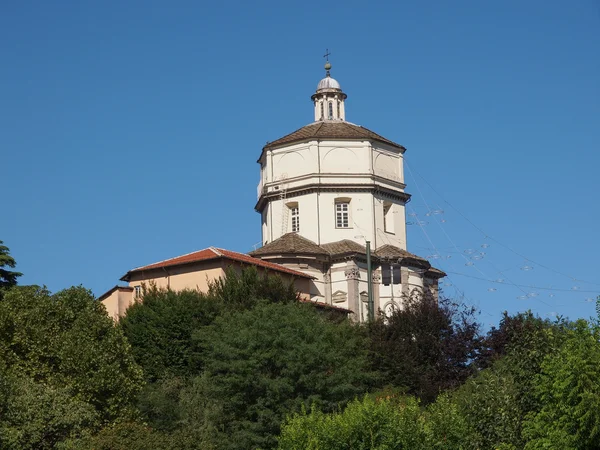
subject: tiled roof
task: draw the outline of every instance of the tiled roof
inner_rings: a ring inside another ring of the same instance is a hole
[[[427,260],[423,258],[413,254],[407,251],[391,245],[387,244],[386,245],[379,247],[374,253],[375,256],[382,258],[407,258],[429,264]]]
[[[434,267],[430,267],[427,271],[427,273],[434,276],[434,277],[441,278],[446,276],[447,274],[443,271]]]
[[[314,278],[302,272],[287,268],[281,265],[261,260],[248,255],[214,247],[205,249],[184,255],[172,258],[145,266],[136,268],[126,273],[120,280],[124,280],[131,274],[153,269],[170,267],[192,263],[220,259],[226,259],[252,265],[279,272],[285,273],[299,277],[308,278]]]
[[[271,142],[267,143],[264,148],[266,149],[295,142],[313,139],[372,140],[377,141],[405,150],[404,147],[392,141],[387,139],[368,129],[358,125],[343,121],[320,121],[305,126],[283,137]]]
[[[339,241],[330,243],[322,244],[321,247],[325,249],[332,256],[357,253],[360,254],[366,254],[366,248],[363,246],[351,240],[346,239]]]
[[[333,257],[344,255],[350,255],[355,254],[366,255],[366,248],[357,242],[347,239],[339,241],[318,245],[312,241],[295,233],[288,233],[261,248],[249,253],[251,255],[258,258],[265,256],[310,254],[311,255],[321,255]],[[422,267],[426,268],[430,275],[437,277],[442,277],[447,275],[442,271],[432,267],[426,259],[418,256],[398,247],[387,244],[378,248],[372,252],[372,256],[375,261],[383,259],[408,259]]]
[[[296,233],[288,233],[260,248],[249,253],[252,256],[256,256],[275,255],[285,253],[320,255],[328,255],[329,253],[322,247],[310,240]]]

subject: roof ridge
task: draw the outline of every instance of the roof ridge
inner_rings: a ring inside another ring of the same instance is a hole
[[[131,271],[133,271],[144,268],[145,267],[151,266],[169,261],[175,259],[177,259],[182,257],[187,256],[206,250],[213,249],[211,248],[205,248],[203,249],[197,250],[181,255],[169,258],[163,260],[148,264],[144,265],[131,269]]]
[[[220,257],[224,256],[222,252],[217,248],[212,246],[208,248],[219,257],[220,255]]]

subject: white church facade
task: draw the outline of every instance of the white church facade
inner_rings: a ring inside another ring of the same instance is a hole
[[[405,206],[411,197],[405,190],[403,163],[404,147],[366,128],[346,121],[345,95],[340,85],[330,74],[331,64],[326,62],[326,73],[311,98],[314,105],[314,121],[295,131],[264,146],[259,158],[260,177],[255,208],[261,216],[262,246],[245,256],[219,248],[220,261],[234,261],[239,265],[251,265],[298,280],[295,284],[302,299],[333,310],[347,312],[356,321],[367,321],[369,293],[375,310],[387,313],[402,306],[402,299],[415,291],[437,295],[439,279],[446,274],[432,267],[428,261],[407,251]],[[204,268],[215,256],[201,251],[129,271],[121,280],[128,282],[128,286],[114,288],[100,297],[112,316],[119,317],[134,300],[142,282],[148,282],[176,289],[191,288],[206,289],[208,278],[222,276],[223,269],[211,272]],[[168,270],[186,275],[176,279]],[[118,310],[111,312],[111,305],[118,305]]]
[[[405,192],[403,164],[404,147],[364,127],[346,121],[345,95],[340,85],[330,74],[331,65],[327,62],[326,73],[311,98],[314,104],[314,122],[265,145],[258,160],[261,168],[256,209],[262,216],[262,247],[250,253],[254,257],[277,263],[312,275],[310,298],[315,301],[352,310],[357,321],[367,320],[368,279],[366,243],[374,250],[371,255],[372,275],[370,279],[375,310],[390,311],[401,306],[403,297],[416,290],[437,295],[438,280],[446,274],[430,266],[428,261],[407,251],[405,206],[411,196]]]

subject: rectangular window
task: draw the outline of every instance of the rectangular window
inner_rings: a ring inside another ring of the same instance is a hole
[[[349,228],[349,202],[341,202],[336,204],[336,228]]]
[[[142,294],[142,289],[141,285],[136,285],[138,286],[134,286],[135,294],[135,298],[141,298]]]
[[[299,210],[298,206],[296,206],[290,208],[291,222],[291,231],[294,232],[299,232],[300,230],[299,217]]]
[[[390,264],[382,264],[381,268],[382,276],[382,284],[386,286],[393,284],[402,284],[401,275],[401,266],[396,264],[388,265]]]
[[[388,233],[395,234],[394,227],[393,204],[389,202],[383,202],[384,228],[384,232]]]

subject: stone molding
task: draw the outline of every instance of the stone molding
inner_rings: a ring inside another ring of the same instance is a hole
[[[360,270],[357,268],[349,268],[344,271],[344,275],[345,275],[347,280],[359,280],[360,278]]]

